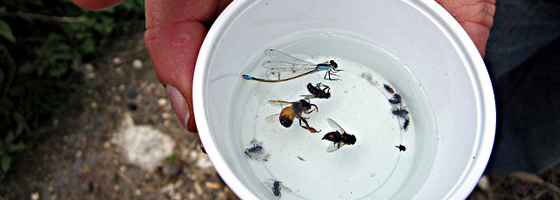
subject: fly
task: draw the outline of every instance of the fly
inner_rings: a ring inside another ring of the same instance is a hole
[[[245,149],[244,154],[249,158],[256,161],[268,161],[270,154],[265,154],[264,148],[263,146],[263,142],[260,142],[255,139],[253,139],[250,144],[251,146]]]
[[[399,152],[406,151],[406,147],[403,145],[401,144],[397,146],[394,146],[399,149]]]
[[[386,84],[383,84],[384,87],[386,91],[392,94],[396,93],[395,92],[393,88]]]
[[[405,119],[405,121],[403,123],[403,130],[404,128],[405,132],[410,124],[410,120],[409,119]]]
[[[396,108],[398,109],[392,110],[393,115],[394,114],[395,115],[403,118],[406,119],[409,112],[405,109],[401,108]]]
[[[390,102],[388,103],[395,104],[400,104],[402,101],[402,97],[398,94],[394,94],[392,98],[388,100]]]
[[[333,142],[333,144],[328,146],[327,148],[327,152],[330,153],[335,151],[346,145],[346,144],[351,145],[355,144],[356,140],[356,136],[346,133],[346,132],[340,125],[333,120],[327,117],[327,121],[330,126],[337,130],[328,133],[321,139],[324,140],[328,140],[332,142]]]
[[[300,95],[307,99],[317,98],[322,99],[327,99],[331,97],[330,88],[330,87],[321,83],[317,83],[316,86],[313,86],[310,82],[307,86],[308,91],[312,94],[310,95]]]
[[[336,73],[343,70],[338,70],[338,64],[333,60],[328,61],[323,63],[316,64],[296,58],[283,52],[271,49],[268,49],[264,51],[264,54],[271,59],[267,61],[262,66],[267,69],[266,73],[267,77],[278,77],[275,79],[267,79],[254,77],[246,74],[242,74],[242,78],[248,80],[252,80],[264,82],[281,82],[290,80],[298,78],[321,71],[327,71],[323,79],[330,80],[340,80],[337,78],[331,78],[331,76],[337,76]]]
[[[292,125],[295,118],[297,118],[301,127],[308,130],[312,133],[317,133],[321,130],[318,131],[314,128],[308,125],[307,118],[302,116],[303,113],[308,114],[314,111],[318,111],[318,107],[314,104],[311,104],[310,99],[302,99],[296,102],[292,102],[277,100],[269,100],[268,102],[269,104],[290,105],[290,106],[283,108],[280,114],[268,116],[267,119],[273,118],[277,116],[279,120],[281,125],[287,128]],[[301,124],[304,122],[305,126]]]
[[[273,186],[271,188],[273,192],[273,193],[276,197],[280,197],[281,195],[281,182],[276,180],[273,180]]]

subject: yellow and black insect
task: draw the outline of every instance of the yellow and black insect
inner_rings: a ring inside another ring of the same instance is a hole
[[[280,114],[270,116],[266,118],[268,119],[273,118],[277,116],[277,115],[281,125],[287,128],[292,125],[295,118],[298,119],[301,127],[308,130],[312,133],[317,133],[321,130],[318,131],[314,128],[308,125],[307,118],[302,116],[303,113],[308,114],[312,113],[314,111],[318,111],[318,107],[314,104],[311,104],[310,99],[302,99],[296,102],[292,102],[277,100],[269,100],[268,103],[271,104],[286,105],[290,105],[290,106],[283,108]],[[304,122],[305,126],[301,124]]]

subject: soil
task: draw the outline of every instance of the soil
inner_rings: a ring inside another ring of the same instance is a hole
[[[83,67],[85,95],[80,98],[68,101],[78,101],[81,106],[73,109],[63,117],[52,120],[52,127],[55,131],[29,152],[17,159],[14,165],[13,181],[4,184],[0,191],[0,199],[183,199],[238,199],[218,176],[205,154],[200,151],[196,134],[187,132],[177,120],[170,106],[165,88],[158,82],[143,41],[143,34],[138,34],[119,40],[109,52]],[[486,199],[549,199],[560,200],[560,166],[539,177],[529,174],[496,174],[486,175],[468,198],[473,200]],[[175,143],[172,155],[151,172],[128,161],[121,148],[112,141],[122,128],[122,122],[125,116],[130,116],[134,124],[149,126],[172,138]]]

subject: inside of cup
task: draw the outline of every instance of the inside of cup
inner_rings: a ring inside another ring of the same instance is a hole
[[[216,167],[219,173],[233,172],[224,178],[227,183],[243,183],[229,186],[242,198],[257,197],[261,199],[274,199],[274,177],[266,179],[256,175],[245,152],[251,138],[242,138],[243,128],[239,125],[242,120],[261,120],[267,116],[257,116],[250,110],[244,110],[237,104],[266,104],[263,100],[252,96],[250,91],[265,90],[268,86],[259,87],[259,83],[249,82],[241,78],[242,74],[259,68],[257,61],[264,50],[275,46],[293,35],[309,35],[321,33],[340,35],[365,43],[363,48],[359,45],[348,47],[342,44],[328,43],[309,49],[299,48],[301,55],[326,56],[356,60],[367,59],[369,53],[364,46],[373,45],[379,47],[407,67],[415,79],[408,81],[400,81],[401,77],[388,68],[375,71],[384,77],[409,100],[425,95],[427,104],[415,104],[411,101],[410,105],[413,128],[418,135],[412,145],[418,151],[410,151],[416,156],[408,162],[418,167],[409,169],[406,173],[393,175],[404,180],[394,185],[390,193],[365,192],[365,196],[352,197],[361,198],[406,199],[410,198],[427,199],[442,199],[450,196],[455,190],[463,185],[473,186],[476,180],[467,180],[475,165],[485,165],[487,161],[475,162],[480,152],[483,136],[484,108],[480,80],[478,68],[472,60],[477,56],[466,50],[473,47],[464,45],[453,29],[446,25],[439,15],[422,3],[407,1],[371,1],[363,0],[348,2],[329,0],[311,0],[303,2],[294,0],[278,1],[235,2],[216,23],[222,23],[223,27],[211,31],[210,36],[215,36],[206,57],[198,58],[207,60],[202,86],[205,117],[210,135],[209,140],[203,139],[213,161],[220,160],[226,165]],[[289,189],[294,195],[289,199],[312,199],[299,193],[305,187],[283,189],[285,198]],[[315,166],[307,175],[309,180],[320,174],[322,169],[331,169],[324,166]],[[333,183],[326,190],[336,190],[346,183]],[[349,199],[342,196],[331,196],[323,199]],[[421,87],[421,91],[412,90],[410,85]],[[346,121],[359,120],[346,118]],[[368,164],[375,165],[375,160]]]

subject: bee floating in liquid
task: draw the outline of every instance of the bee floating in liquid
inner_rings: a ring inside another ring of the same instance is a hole
[[[333,144],[328,146],[327,148],[327,152],[333,152],[339,149],[346,144],[351,145],[355,144],[356,140],[356,136],[346,133],[346,132],[340,125],[333,120],[327,117],[327,121],[332,128],[336,129],[336,131],[330,132],[325,135],[322,139],[323,140],[328,140],[332,142],[333,142]]]
[[[308,91],[312,94],[310,95],[300,95],[307,99],[319,98],[320,99],[327,99],[331,97],[330,88],[330,87],[321,83],[317,83],[316,86],[313,86],[310,82],[307,86]]]
[[[256,161],[268,161],[270,154],[265,154],[263,143],[258,141],[255,139],[253,139],[250,144],[251,146],[245,149],[244,154],[249,158]]]
[[[279,116],[279,120],[282,125],[287,128],[292,125],[295,118],[298,118],[301,127],[308,130],[312,133],[317,133],[321,130],[318,131],[314,128],[308,125],[307,118],[302,116],[303,113],[308,114],[314,111],[318,111],[318,107],[314,104],[311,104],[310,99],[303,99],[295,102],[282,101],[278,100],[269,100],[268,102],[269,104],[286,105],[290,105],[290,106],[283,108],[280,114],[268,116],[267,119],[268,120],[272,119],[278,115]],[[302,121],[306,125],[304,126],[302,125]]]
[[[327,71],[323,79],[330,80],[340,80],[331,78],[331,76],[339,76],[336,73],[343,70],[338,70],[338,64],[333,60],[318,64],[313,63],[299,59],[282,52],[272,49],[268,49],[263,52],[270,60],[266,61],[262,66],[267,69],[266,73],[267,77],[276,77],[276,79],[266,79],[254,77],[246,74],[242,74],[242,78],[248,80],[253,80],[263,82],[279,82],[286,81],[294,79],[318,72],[323,71]]]

